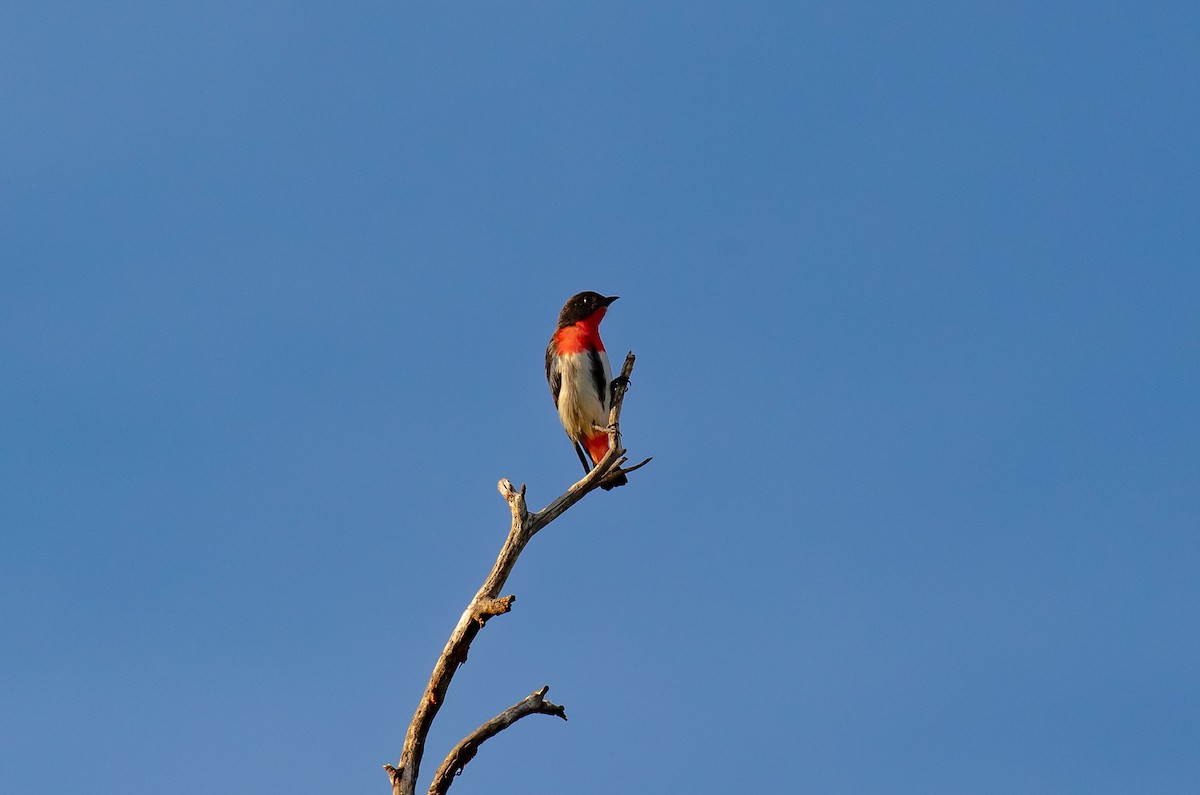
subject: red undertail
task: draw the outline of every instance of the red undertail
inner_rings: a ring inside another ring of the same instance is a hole
[[[585,447],[589,455],[592,459],[594,463],[598,463],[609,452],[609,439],[607,433],[599,433],[587,438]]]

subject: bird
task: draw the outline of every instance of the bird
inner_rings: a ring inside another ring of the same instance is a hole
[[[545,360],[546,376],[560,420],[587,474],[609,452],[609,438],[606,431],[613,395],[613,384],[609,360],[599,333],[599,326],[609,307],[620,296],[604,296],[594,291],[583,291],[569,298],[560,312],[555,330],[547,347]],[[628,483],[626,476],[622,473],[602,484],[603,489],[608,490]]]

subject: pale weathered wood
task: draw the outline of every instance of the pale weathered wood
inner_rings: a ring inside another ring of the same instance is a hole
[[[455,777],[461,773],[465,766],[476,754],[481,744],[523,717],[534,714],[554,715],[566,720],[567,718],[563,707],[544,699],[549,687],[545,686],[483,724],[457,744],[439,767],[428,791],[430,795],[444,795],[450,787]]]
[[[509,612],[516,597],[499,595],[525,546],[536,533],[608,479],[637,469],[649,462],[649,458],[630,468],[622,469],[626,452],[620,445],[619,419],[635,357],[630,351],[615,385],[607,430],[611,449],[589,473],[539,512],[530,513],[526,505],[524,484],[518,491],[507,478],[499,481],[498,488],[510,507],[511,519],[510,531],[490,573],[459,619],[435,665],[407,731],[398,766],[384,765],[392,783],[393,795],[415,795],[426,738],[458,667],[466,661],[470,645],[484,624],[492,617]],[[452,768],[450,779],[473,757],[478,745],[526,714],[556,714],[565,719],[563,708],[543,700],[547,688],[543,688],[482,726],[458,744],[439,769],[434,786],[443,779],[448,765]],[[505,722],[504,718],[511,713],[516,716]],[[431,787],[430,792],[445,792]],[[485,736],[480,733],[495,728]]]

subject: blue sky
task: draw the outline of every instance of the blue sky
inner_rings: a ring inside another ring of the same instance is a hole
[[[542,507],[580,474],[543,382],[543,349],[563,300],[584,288],[622,296],[603,325],[610,351],[639,356],[622,420],[630,455],[656,458],[626,488],[589,497],[533,541],[508,584],[519,603],[480,634],[430,737],[427,772],[462,734],[546,683],[571,720],[530,717],[484,746],[453,792],[1171,793],[1191,791],[1200,776],[1200,179],[1199,12],[1193,4],[335,3],[44,3],[0,10],[0,263],[0,681],[0,790],[92,793],[381,792],[437,652],[498,551],[509,521],[495,481],[527,482],[531,506]]]

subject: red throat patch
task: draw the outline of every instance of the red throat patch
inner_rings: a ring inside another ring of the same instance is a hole
[[[601,307],[588,317],[572,325],[558,330],[554,336],[556,348],[559,355],[582,353],[592,350],[604,351],[605,349],[600,337],[598,327],[607,311],[607,307]]]

